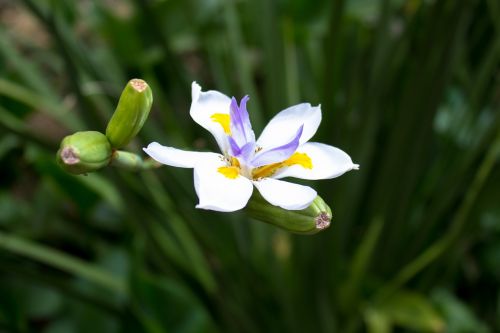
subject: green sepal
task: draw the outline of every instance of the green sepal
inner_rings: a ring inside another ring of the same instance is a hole
[[[329,227],[331,222],[332,214],[330,207],[324,201],[320,196],[317,196],[309,206],[302,210],[287,210],[270,204],[255,190],[245,209],[246,213],[252,218],[278,227],[293,233],[302,234],[315,234]]]
[[[112,148],[106,136],[102,133],[95,131],[81,131],[65,137],[61,142],[60,147],[57,153],[57,162],[65,171],[74,174],[79,174],[90,173],[108,165],[112,155]]]
[[[149,114],[152,105],[153,99],[152,91],[149,86],[144,80],[138,79],[133,79],[128,82],[121,95],[116,109],[107,126],[106,131],[106,136],[114,149],[120,148],[128,144],[138,133],[144,124]]]

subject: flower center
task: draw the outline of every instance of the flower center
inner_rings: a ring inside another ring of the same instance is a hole
[[[231,102],[229,113],[213,113],[209,118],[214,122],[219,124],[222,128],[227,136],[228,142],[228,147],[223,152],[225,155],[224,160],[226,165],[218,168],[218,172],[230,179],[236,179],[240,175],[251,180],[256,180],[274,175],[280,168],[298,165],[307,169],[312,169],[312,163],[311,159],[307,154],[295,152],[299,145],[299,141],[302,134],[304,125],[300,126],[295,136],[290,142],[274,148],[262,153],[258,154],[262,148],[256,145],[254,132],[253,132],[246,107],[248,96],[245,96],[241,101],[239,107],[234,96]],[[260,165],[254,169],[253,165]],[[282,162],[272,163],[276,161]]]
[[[219,167],[218,172],[222,174],[227,178],[234,179],[241,175],[252,180],[257,180],[263,178],[269,177],[276,173],[280,169],[288,166],[299,165],[304,168],[308,169],[312,169],[313,167],[311,158],[305,153],[296,152],[291,157],[284,161],[263,166],[249,170],[240,164],[239,160],[232,156],[228,161],[229,166]]]

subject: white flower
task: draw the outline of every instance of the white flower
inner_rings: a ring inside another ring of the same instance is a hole
[[[199,198],[198,208],[227,212],[239,210],[245,207],[252,194],[254,184],[268,203],[290,210],[300,210],[309,206],[318,193],[310,187],[279,180],[286,177],[293,177],[305,179],[325,179],[337,177],[350,170],[359,168],[347,154],[340,149],[324,144],[308,141],[315,133],[321,121],[321,106],[313,107],[307,103],[295,105],[280,112],[267,124],[260,137],[256,141],[246,108],[248,96],[243,97],[239,106],[236,100],[216,91],[203,92],[197,83],[193,82],[190,114],[194,121],[212,133],[218,144],[222,154],[207,152],[194,152],[163,146],[155,142],[151,143],[143,150],[158,162],[175,167],[194,168],[194,180],[196,192]]]

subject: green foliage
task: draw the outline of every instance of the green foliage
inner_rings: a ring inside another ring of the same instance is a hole
[[[8,1],[0,4],[0,331],[11,332],[347,332],[499,332],[500,226],[499,110],[500,6],[496,0],[338,0],[326,1],[212,0],[163,1],[123,0],[96,1]],[[76,132],[90,130],[104,132],[125,84],[134,77],[146,79],[156,98],[142,130],[124,149],[138,155],[149,141],[200,150],[212,150],[210,135],[189,118],[190,84],[194,79],[206,89],[216,89],[238,98],[250,94],[249,112],[258,133],[274,114],[292,104],[304,101],[322,105],[323,120],[315,139],[347,150],[361,170],[314,185],[334,214],[330,228],[315,236],[295,235],[250,219],[245,212],[226,214],[196,210],[191,171],[166,167],[153,170],[134,171],[106,168],[86,176],[69,176],[57,166],[54,156],[63,137]]]
[[[393,324],[423,332],[441,332],[445,326],[437,311],[434,310],[432,304],[421,295],[416,293],[412,293],[404,291],[400,291],[383,301],[373,305],[367,309],[365,314],[368,328],[370,332],[376,333],[383,332],[390,332],[390,328]]]

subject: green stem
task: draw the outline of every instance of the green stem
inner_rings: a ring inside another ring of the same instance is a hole
[[[80,259],[74,257],[59,251],[40,244],[35,243],[0,231],[0,248],[45,264],[90,281],[105,288],[121,294],[127,294],[127,290],[125,281]]]
[[[134,153],[123,151],[117,150],[113,152],[110,164],[112,166],[123,168],[130,170],[145,170],[155,168],[161,167],[161,164],[150,158],[144,159],[138,155]]]
[[[378,292],[376,299],[380,300],[390,295],[398,289],[423,269],[441,256],[448,248],[452,246],[454,242],[464,228],[467,217],[475,201],[495,164],[500,152],[500,130],[489,149],[476,174],[470,187],[465,196],[464,200],[456,213],[449,229],[442,238],[437,241],[418,257],[403,268],[396,276],[396,277]]]

